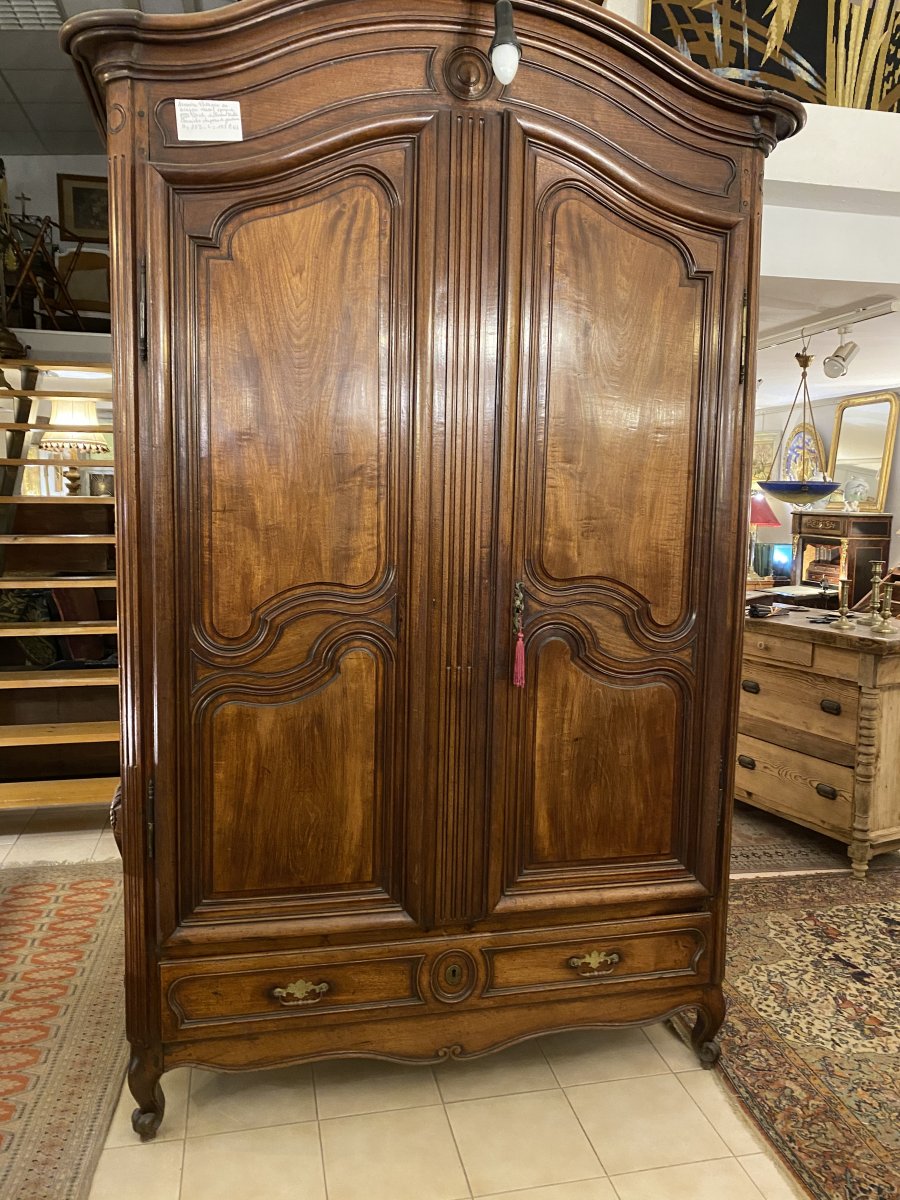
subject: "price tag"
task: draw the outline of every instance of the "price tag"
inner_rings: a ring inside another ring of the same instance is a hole
[[[243,141],[243,137],[240,101],[185,99],[175,99],[176,123],[177,136],[180,141],[221,142]]]

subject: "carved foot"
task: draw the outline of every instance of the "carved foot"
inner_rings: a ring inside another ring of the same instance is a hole
[[[867,843],[852,843],[849,849],[848,853],[851,859],[851,864],[853,877],[861,881],[865,880],[869,869],[870,847]]]
[[[719,1059],[721,1051],[719,1043],[715,1040],[724,1020],[725,1012],[725,1000],[720,989],[708,993],[703,1006],[698,1009],[697,1016],[691,1035],[692,1045],[704,1070],[713,1068]]]
[[[159,1082],[163,1071],[157,1060],[148,1053],[135,1052],[130,1061],[128,1073],[129,1088],[138,1105],[132,1112],[132,1126],[143,1142],[154,1138],[162,1121],[165,1109],[165,1098]]]

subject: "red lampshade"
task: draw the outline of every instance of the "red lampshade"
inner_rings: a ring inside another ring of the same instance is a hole
[[[773,527],[781,524],[764,495],[758,492],[752,492],[750,498],[750,524],[756,526],[766,526]]]

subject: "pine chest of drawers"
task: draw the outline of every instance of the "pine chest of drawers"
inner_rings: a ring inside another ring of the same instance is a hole
[[[876,638],[865,629],[838,632],[829,627],[810,624],[804,612],[778,618],[746,619],[735,792],[736,798],[847,843],[854,873],[863,878],[871,857],[900,847],[900,623],[895,622],[896,635]]]

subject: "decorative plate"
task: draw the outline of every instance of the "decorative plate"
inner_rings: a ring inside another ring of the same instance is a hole
[[[782,478],[786,480],[805,481],[823,475],[825,467],[825,455],[823,445],[813,425],[806,423],[801,423],[794,428],[787,441],[784,452]]]

